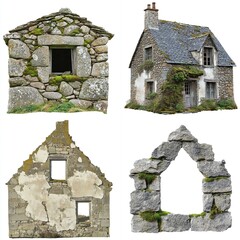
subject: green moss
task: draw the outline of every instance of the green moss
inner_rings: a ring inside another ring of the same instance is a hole
[[[62,81],[69,82],[78,81],[83,82],[87,80],[89,78],[85,77],[80,77],[76,75],[72,75],[68,74],[70,75],[61,75],[55,76],[50,78],[49,83],[50,84],[55,85],[59,85]]]
[[[152,212],[154,211],[144,211],[146,212],[141,212],[140,215],[143,220],[150,222],[158,221],[158,222],[160,221],[162,216],[165,216],[170,214],[170,212],[164,211]]]
[[[29,159],[23,162],[22,170],[26,173],[32,168],[33,162],[31,154],[29,158]]]
[[[224,212],[219,209],[217,207],[215,203],[216,202],[214,202],[210,212],[210,219],[214,219],[216,215],[221,213]]]
[[[26,75],[30,75],[32,77],[38,77],[38,73],[36,67],[30,66],[32,65],[27,65],[26,69],[25,69],[23,74]]]
[[[156,179],[156,175],[155,174],[147,173],[139,173],[138,176],[138,178],[146,181],[147,186],[148,186]]]
[[[140,65],[138,69],[138,73],[140,74],[145,70],[147,72],[151,71],[152,70],[154,66],[154,62],[151,60],[148,60],[144,61],[144,63]]]
[[[74,36],[74,35],[82,33],[81,32],[81,30],[79,29],[74,29],[71,33],[70,35]],[[84,40],[84,42],[85,42],[85,41]]]
[[[191,37],[194,38],[200,38],[208,35],[211,33],[207,32],[202,33],[200,32],[194,32],[196,33],[192,33]]]
[[[206,212],[203,212],[199,214],[190,214],[189,217],[191,218],[204,217],[206,216]]]
[[[44,34],[44,30],[41,28],[36,28],[30,32],[30,34],[37,35],[37,36],[40,35]]]
[[[223,177],[207,177],[202,180],[205,182],[209,182],[218,181],[222,179],[228,179],[229,177],[224,176],[226,177],[221,176]]]
[[[153,100],[157,95],[158,94],[154,92],[149,94],[148,94],[146,98],[146,99],[151,100]]]
[[[125,107],[125,108],[136,109],[140,109],[142,106],[143,108],[143,106],[139,104],[134,101],[132,101],[128,103]]]

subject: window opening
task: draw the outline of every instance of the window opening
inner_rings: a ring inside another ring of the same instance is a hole
[[[144,55],[145,61],[148,60],[152,60],[152,47],[148,47],[146,48],[145,49],[145,57]]]
[[[211,99],[215,99],[216,97],[216,82],[206,82],[206,98]]]
[[[162,210],[167,211],[174,213],[184,214],[201,213],[203,208],[202,201],[202,183],[203,175],[199,171],[197,167],[197,163],[188,155],[184,149],[181,149],[178,154],[175,160],[171,162],[170,166],[161,175],[161,206]]]
[[[62,48],[53,48],[52,50],[51,48],[52,56],[52,73],[62,73],[67,72],[72,73],[72,49],[64,48],[60,49]]]
[[[147,82],[146,85],[147,95],[152,94],[150,93],[154,93],[154,82],[150,81],[151,82]]]
[[[51,168],[50,166],[51,172],[50,179],[53,180],[66,180],[66,160],[50,160],[51,164]]]
[[[79,202],[75,203],[77,204],[77,223],[82,222],[90,222],[90,202]]]
[[[209,66],[213,65],[213,50],[214,49],[210,48],[205,47],[204,50],[204,64],[205,66]]]
[[[185,93],[186,95],[190,95],[190,83],[189,82],[185,82]]]

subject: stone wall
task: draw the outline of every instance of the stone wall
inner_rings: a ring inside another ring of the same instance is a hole
[[[133,214],[132,223],[132,232],[162,232],[197,231],[223,231],[228,229],[231,225],[232,219],[229,210],[231,202],[230,198],[232,189],[230,175],[225,167],[225,161],[214,161],[214,155],[211,145],[198,143],[198,141],[183,125],[178,129],[169,135],[168,142],[164,142],[153,151],[151,158],[138,160],[134,163],[134,167],[131,171],[130,177],[134,179],[135,187],[135,191],[131,193],[131,203],[130,201],[131,214]],[[167,169],[171,163],[177,156],[182,147],[196,163],[198,169],[204,176],[202,183],[203,199],[203,211],[201,214],[185,215],[162,212],[161,207],[161,192],[160,177],[161,173]]]
[[[8,183],[9,199],[9,237],[13,238],[16,237],[28,238],[41,237],[78,237],[82,236],[91,237],[105,237],[109,236],[109,228],[110,224],[109,213],[109,194],[111,190],[111,184],[105,177],[98,167],[94,166],[75,144],[68,133],[68,121],[57,123],[57,128],[51,135],[47,137],[45,142],[34,151],[13,176]],[[65,159],[67,164],[66,171],[66,179],[60,180],[51,179],[51,165],[50,161],[54,159]],[[90,219],[79,223],[77,215],[77,202],[90,202]]]
[[[10,86],[9,95],[9,111],[23,106],[44,104],[44,102],[53,101],[61,102],[68,101],[81,108],[93,108],[97,110],[106,111],[107,107],[108,91],[108,78],[109,72],[108,61],[108,49],[107,42],[114,36],[102,28],[94,25],[86,19],[74,14],[68,9],[61,9],[59,12],[48,15],[11,30],[9,34],[5,35],[4,39],[9,49],[9,82]],[[60,74],[52,73],[52,50],[53,48],[71,49],[72,72],[61,72]]]

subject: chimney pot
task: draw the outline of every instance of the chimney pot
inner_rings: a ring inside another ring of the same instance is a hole
[[[147,9],[151,9],[151,5],[149,4],[147,4]]]
[[[155,10],[156,8],[156,3],[154,2],[152,2],[152,9]]]

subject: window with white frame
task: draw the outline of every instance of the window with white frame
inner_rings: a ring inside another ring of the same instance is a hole
[[[67,173],[66,167],[67,163],[66,159],[51,159],[50,162],[50,179],[53,180],[66,180],[66,171]]]
[[[213,48],[209,47],[204,47],[203,52],[203,64],[206,66],[213,66]]]
[[[54,74],[58,74],[67,73],[72,74],[73,72],[73,49],[71,48],[51,48],[51,72]]]
[[[217,97],[217,86],[216,82],[206,82],[206,98],[209,99],[216,99]]]

